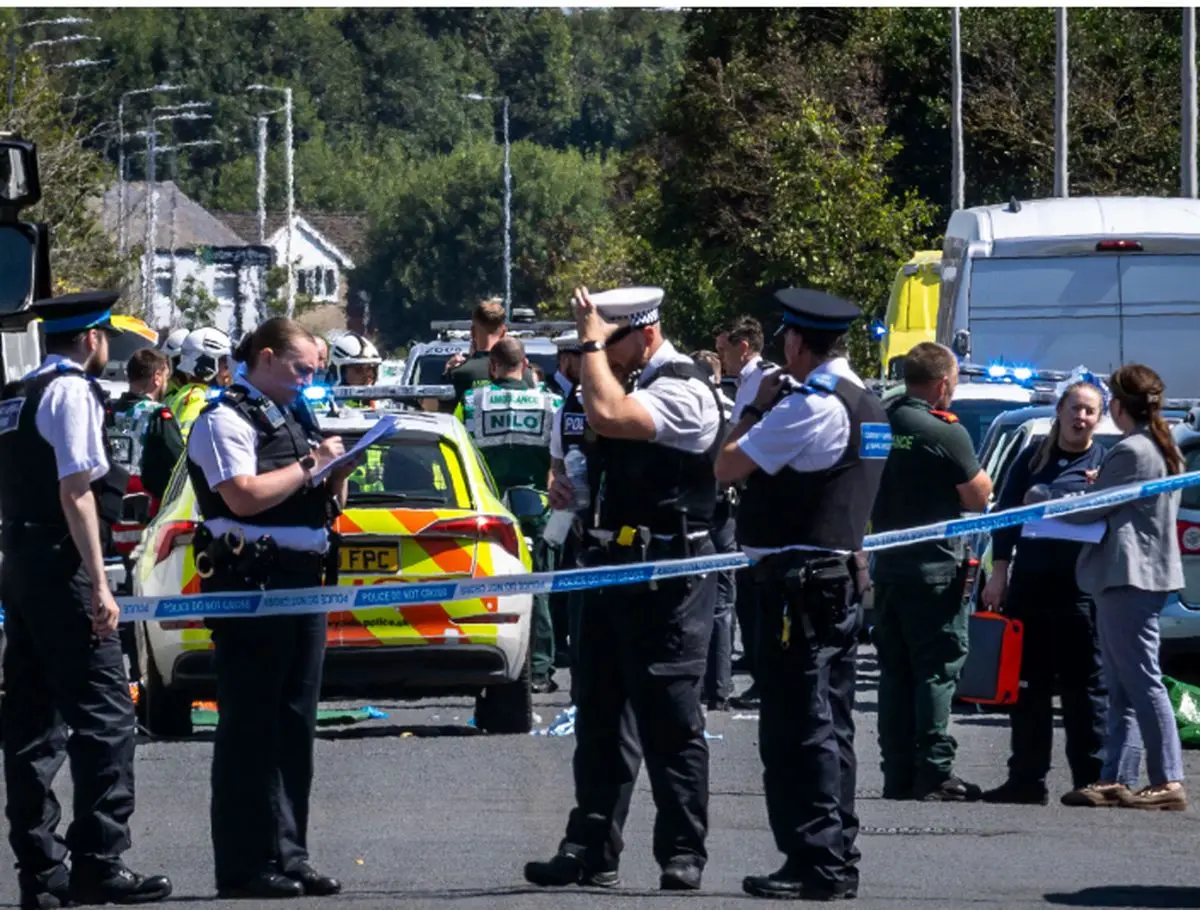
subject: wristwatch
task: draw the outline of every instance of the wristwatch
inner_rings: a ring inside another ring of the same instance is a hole
[[[764,416],[764,412],[753,404],[749,404],[744,407],[740,416],[744,418],[748,415],[752,416],[756,420],[761,420]]]
[[[311,480],[313,472],[316,466],[316,461],[315,457],[311,455],[307,455],[299,460],[299,464],[305,472],[306,478],[307,480]]]
[[[603,351],[605,347],[605,343],[602,341],[585,341],[580,346],[580,350],[584,353],[590,353]]]

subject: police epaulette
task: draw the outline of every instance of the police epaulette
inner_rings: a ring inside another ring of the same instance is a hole
[[[822,394],[830,394],[834,392],[838,381],[837,377],[830,373],[826,373],[822,372],[810,377],[802,384],[802,388],[806,390],[805,394],[817,393]]]
[[[959,423],[959,418],[952,412],[934,409],[931,409],[930,413],[949,424]]]

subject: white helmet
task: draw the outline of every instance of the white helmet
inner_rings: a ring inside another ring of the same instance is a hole
[[[330,345],[329,362],[338,383],[343,381],[342,371],[344,367],[358,364],[378,367],[382,362],[382,358],[373,343],[363,336],[352,332],[348,332],[335,338]]]
[[[190,332],[185,328],[179,328],[170,332],[166,337],[162,346],[162,352],[171,363],[173,369],[182,351],[183,344]]]
[[[207,382],[218,374],[220,358],[231,356],[232,346],[230,338],[221,330],[211,327],[203,327],[188,334],[182,345],[179,368],[184,373],[194,377],[201,382]]]

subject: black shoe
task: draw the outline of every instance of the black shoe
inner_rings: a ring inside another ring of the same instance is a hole
[[[740,695],[732,698],[728,701],[732,707],[743,710],[757,710],[760,706],[760,700],[757,685],[757,683],[753,683]]]
[[[882,798],[888,800],[909,800],[913,798],[913,787],[911,783],[885,782],[882,791]]]
[[[164,900],[173,892],[170,879],[162,875],[146,876],[136,873],[122,865],[95,873],[91,873],[76,866],[72,872],[69,894],[71,902],[86,905],[151,903]]]
[[[1044,785],[1036,785],[1024,784],[1012,780],[1008,781],[998,787],[983,793],[981,798],[983,802],[997,804],[1042,805],[1048,805],[1049,801],[1048,791]]]
[[[302,886],[305,896],[329,896],[340,893],[342,886],[339,880],[330,876],[321,875],[306,862],[285,873],[286,877],[298,883]]]
[[[933,788],[916,794],[914,798],[924,801],[938,801],[959,802],[978,801],[982,795],[982,791],[980,787],[974,784],[968,783],[952,775]]]
[[[730,699],[726,698],[720,698],[716,699],[708,699],[706,706],[708,711],[726,712],[730,710]]]
[[[574,884],[593,887],[614,887],[620,883],[618,870],[597,870],[589,869],[582,859],[574,854],[560,852],[547,861],[533,861],[525,864],[524,873],[525,881],[540,887],[564,887]]]
[[[745,657],[740,657],[731,663],[731,671],[736,674],[747,673],[750,671],[750,665]]]
[[[699,862],[690,858],[682,858],[669,861],[663,869],[660,879],[660,889],[666,891],[677,891],[698,890],[701,886],[701,881],[703,869]]]
[[[548,694],[558,691],[559,686],[553,679],[545,677],[540,677],[533,680],[531,684],[531,691],[535,694]]]
[[[749,895],[762,898],[819,901],[831,901],[857,898],[857,882],[844,882],[834,885],[817,885],[806,881],[785,867],[770,875],[760,876],[746,876],[743,881],[743,891]]]
[[[270,871],[262,873],[236,885],[218,888],[218,897],[222,899],[279,899],[301,897],[306,893],[302,883],[277,872]]]

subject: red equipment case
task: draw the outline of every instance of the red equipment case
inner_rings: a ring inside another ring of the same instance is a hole
[[[1009,705],[1016,703],[1019,695],[1023,629],[1021,622],[998,613],[983,611],[974,613],[969,617],[968,654],[961,673],[956,696],[963,701],[980,704]]]

